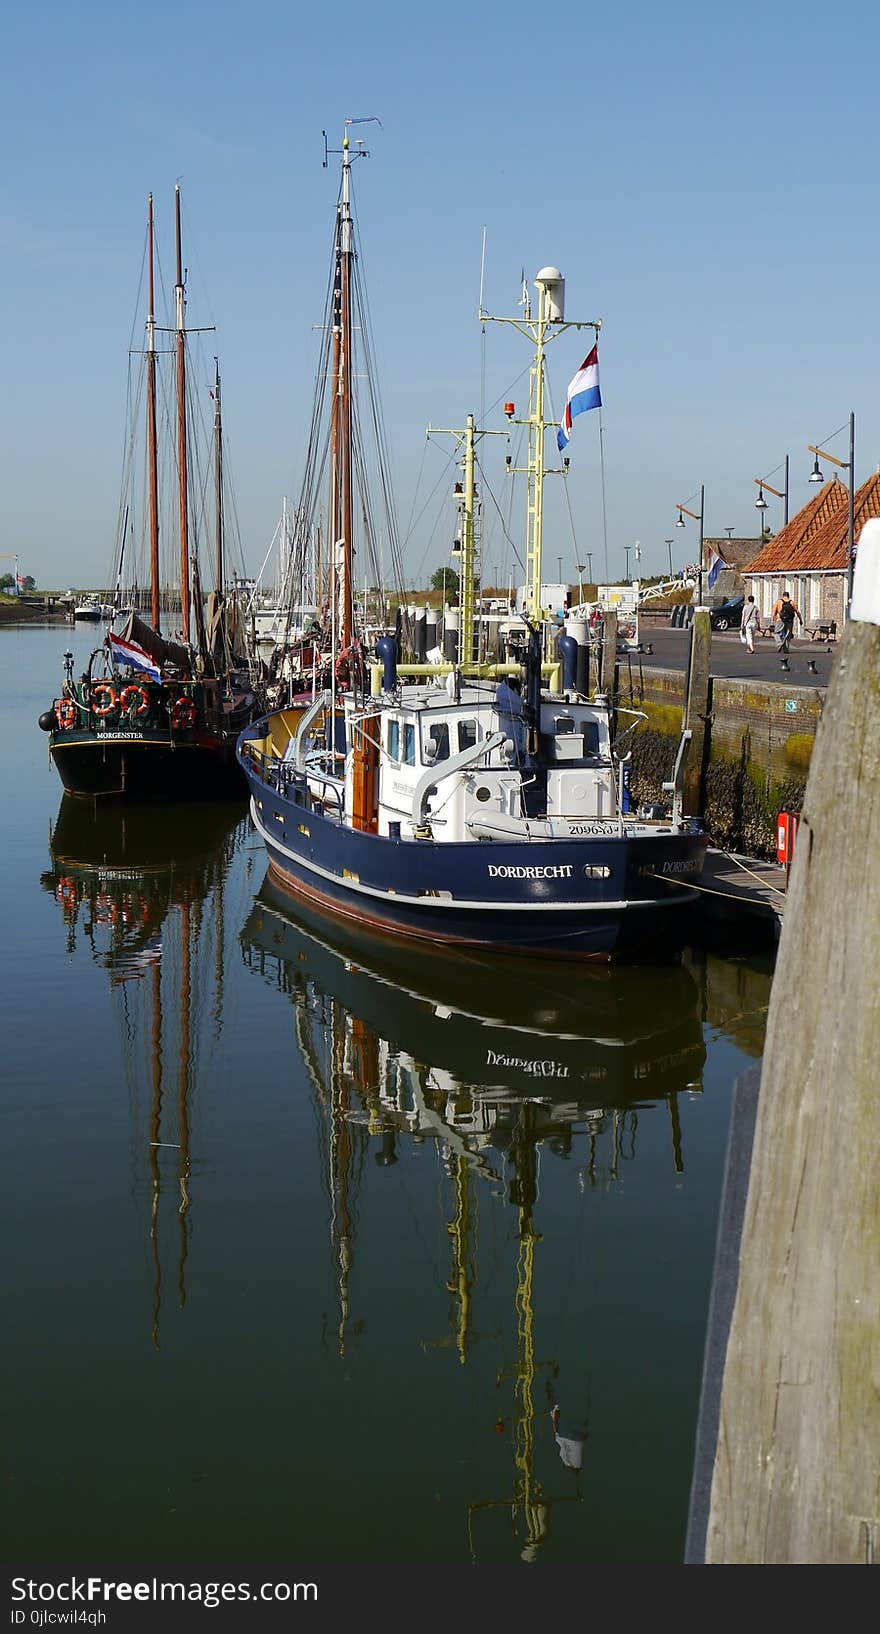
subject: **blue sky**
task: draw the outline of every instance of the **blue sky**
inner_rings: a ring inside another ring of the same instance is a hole
[[[0,402],[3,553],[18,549],[23,569],[47,585],[104,583],[112,557],[122,460],[127,356],[140,272],[146,193],[156,193],[160,240],[169,249],[174,181],[183,185],[191,322],[216,322],[235,487],[247,563],[259,565],[285,494],[298,491],[337,180],[321,168],[323,128],[337,147],[346,115],[379,115],[384,129],[366,128],[373,157],[356,169],[357,202],[402,526],[440,472],[446,455],[431,449],[422,466],[426,424],[458,425],[480,405],[481,339],[476,317],[483,225],[488,229],[486,303],[491,311],[515,313],[521,271],[556,263],[566,275],[568,317],[603,317],[601,356],[611,574],[623,571],[623,546],[640,539],[646,573],[666,563],[664,539],[673,536],[679,561],[693,558],[693,528],[674,533],[675,506],[705,483],[707,533],[756,533],[753,478],[792,455],[792,510],[809,498],[807,442],[821,441],[855,410],[858,480],[880,460],[877,358],[876,64],[880,25],[875,9],[745,2],[724,12],[689,4],[528,8],[518,3],[431,8],[343,1],[332,11],[273,3],[154,5],[139,12],[85,0],[77,9],[50,4],[8,15],[4,28],[0,121],[5,156],[0,217],[5,389]],[[575,423],[568,488],[577,544],[557,492],[550,503],[546,562],[573,578],[576,555],[603,553],[596,414]],[[527,361],[524,343],[490,332],[486,351],[487,403],[505,395]],[[430,511],[406,549],[416,579],[444,561],[447,535]],[[574,333],[554,343],[551,379],[556,408],[586,348]],[[512,511],[516,539],[524,532],[524,497]],[[494,480],[503,492],[503,443],[498,442]],[[490,537],[486,565],[506,554]]]

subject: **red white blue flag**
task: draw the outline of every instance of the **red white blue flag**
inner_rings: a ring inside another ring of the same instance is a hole
[[[136,643],[111,632],[108,638],[112,662],[116,665],[135,669],[146,674],[151,678],[157,681],[161,680],[161,670],[146,651]]]
[[[722,555],[712,544],[708,546],[708,568],[706,586],[709,591],[713,588],[722,570],[728,565]]]
[[[563,452],[569,442],[573,417],[601,405],[597,347],[595,344],[568,386],[565,409],[557,436],[559,452]]]

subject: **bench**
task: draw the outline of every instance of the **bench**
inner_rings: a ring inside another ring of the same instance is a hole
[[[817,621],[810,633],[811,640],[817,640],[832,641],[836,640],[837,630],[837,625],[836,620],[821,620]]]

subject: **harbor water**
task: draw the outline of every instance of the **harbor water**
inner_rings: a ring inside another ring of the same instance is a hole
[[[608,969],[412,953],[301,915],[273,889],[245,806],[128,809],[63,799],[37,719],[58,692],[67,645],[79,671],[101,632],[55,625],[0,628],[5,928],[2,944],[6,1363],[6,1552],[21,1561],[610,1563],[681,1562],[731,1091],[738,1076],[761,1052],[771,976],[767,958],[688,951],[680,964]]]

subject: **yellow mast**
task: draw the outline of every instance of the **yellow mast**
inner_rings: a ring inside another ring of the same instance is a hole
[[[512,474],[525,474],[527,478],[526,613],[533,623],[540,622],[543,537],[543,494],[545,475],[566,473],[568,461],[561,467],[546,467],[544,441],[547,430],[556,429],[557,422],[545,420],[545,352],[548,344],[569,329],[593,328],[598,338],[602,320],[564,321],[564,279],[557,269],[548,266],[539,271],[534,280],[538,293],[538,313],[536,321],[531,319],[528,301],[524,318],[497,318],[480,309],[479,321],[509,324],[525,336],[533,346],[533,358],[530,370],[529,411],[527,419],[515,419],[512,408],[508,415],[511,423],[528,426],[528,459],[525,467],[507,467]]]
[[[460,666],[470,666],[474,660],[474,640],[476,604],[476,585],[481,568],[476,520],[478,496],[475,477],[476,463],[475,451],[477,439],[489,435],[506,435],[502,432],[476,431],[474,415],[468,414],[465,428],[440,428],[428,427],[428,435],[448,435],[458,438],[465,448],[461,462],[464,479],[463,484],[457,483],[456,488],[460,520],[460,550],[459,573],[460,621],[458,662]]]

